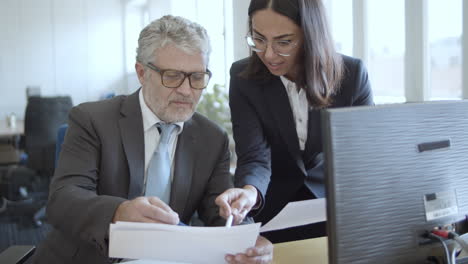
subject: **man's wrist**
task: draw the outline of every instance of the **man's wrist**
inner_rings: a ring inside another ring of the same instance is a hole
[[[121,215],[121,214],[124,209],[123,207],[125,207],[129,201],[128,200],[123,202],[118,205],[115,211],[112,219],[112,223],[114,223],[120,220],[122,216]]]

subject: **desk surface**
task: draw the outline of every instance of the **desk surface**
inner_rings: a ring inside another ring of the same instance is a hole
[[[0,137],[7,137],[20,135],[24,134],[24,121],[22,120],[17,120],[16,123],[16,127],[14,128],[8,126],[6,120],[0,120]]]
[[[324,264],[328,264],[328,242],[326,237],[321,237],[319,238],[309,239],[297,241],[274,244],[274,251],[273,264],[301,264],[305,263]]]

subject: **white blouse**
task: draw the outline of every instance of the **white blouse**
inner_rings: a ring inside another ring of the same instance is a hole
[[[305,144],[307,140],[308,128],[308,114],[309,104],[307,100],[306,93],[304,89],[297,89],[296,84],[283,76],[279,76],[285,87],[289,100],[296,126],[296,130],[298,137],[300,148],[303,151],[305,148]]]

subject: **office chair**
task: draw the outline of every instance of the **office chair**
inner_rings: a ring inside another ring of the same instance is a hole
[[[0,263],[6,263],[4,264],[12,263],[10,264],[19,263],[26,263],[35,251],[35,245],[13,245],[8,248],[4,251],[0,253]],[[57,164],[59,155],[61,150],[61,148],[68,125],[64,124],[58,128],[57,135],[55,153],[55,164]],[[45,207],[42,207],[36,214],[44,213]]]
[[[27,157],[26,166],[36,172],[38,176],[37,181],[39,191],[45,194],[43,201],[45,204],[48,194],[48,186],[55,168],[55,153],[58,128],[68,120],[68,113],[73,106],[70,96],[54,97],[39,97],[33,96],[28,99],[25,115],[25,140],[24,144]],[[35,213],[33,219],[35,224],[38,226],[42,225],[41,219],[45,217],[45,205],[40,210]]]
[[[64,124],[60,126],[57,133],[57,137],[55,153],[55,164],[57,165],[58,160],[61,149],[61,147],[62,143],[63,143],[67,128],[68,128],[68,124]]]
[[[30,97],[26,108],[25,119],[25,151],[28,156],[26,166],[37,171],[40,175],[52,176],[55,166],[55,154],[57,134],[58,128],[68,120],[68,113],[73,105],[70,97],[67,96],[63,97]]]
[[[58,160],[61,148],[68,125],[66,124],[62,124],[58,129],[56,142],[55,149],[55,156],[54,163],[56,167]],[[46,211],[46,206],[43,206],[35,213],[33,217],[35,225],[38,226],[42,225],[42,223],[41,219],[45,217]]]
[[[44,183],[42,186],[48,194],[48,185],[55,168],[55,158],[57,135],[58,128],[68,120],[68,113],[73,105],[70,97],[67,96],[63,97],[29,97],[25,117],[25,151],[28,156],[26,165],[37,172]],[[41,219],[45,217],[45,205],[34,215],[34,223],[39,226],[42,225]]]

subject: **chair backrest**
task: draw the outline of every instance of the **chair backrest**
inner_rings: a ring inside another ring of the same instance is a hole
[[[28,155],[27,166],[32,169],[37,171],[41,174],[48,176],[52,176],[55,166],[55,152],[58,128],[68,120],[68,112],[73,106],[71,98],[67,95],[62,97],[30,97],[26,108],[25,119],[25,151]]]
[[[68,128],[68,124],[64,124],[60,126],[57,132],[57,137],[55,155],[55,166],[57,165],[62,143],[63,143],[67,128]]]

